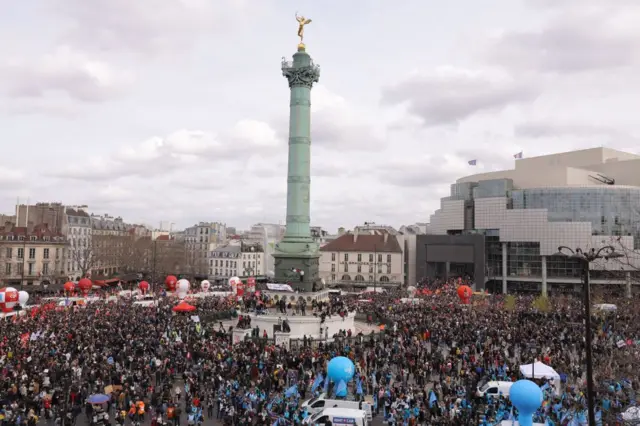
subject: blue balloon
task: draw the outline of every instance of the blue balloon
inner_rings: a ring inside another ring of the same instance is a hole
[[[529,380],[520,380],[515,382],[510,389],[509,397],[513,404],[518,410],[518,421],[521,426],[532,426],[533,422],[533,415],[541,405],[543,400],[543,393],[539,386]]]
[[[331,359],[327,368],[327,377],[333,381],[337,383],[343,380],[348,383],[353,377],[355,373],[355,366],[351,360],[342,356]]]

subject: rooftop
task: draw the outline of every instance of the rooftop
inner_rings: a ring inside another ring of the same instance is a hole
[[[396,237],[388,233],[361,234],[355,233],[346,233],[323,246],[320,250],[324,252],[378,252],[399,253],[403,252]]]
[[[41,224],[35,225],[31,230],[26,227],[16,227],[14,223],[6,222],[4,226],[0,226],[0,240],[5,241],[42,241],[65,242],[65,239],[63,235],[57,232],[53,232],[48,226],[48,224]]]

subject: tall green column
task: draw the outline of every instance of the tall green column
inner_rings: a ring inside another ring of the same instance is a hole
[[[310,230],[310,192],[311,122],[310,99],[312,86],[319,80],[320,70],[318,65],[314,64],[302,43],[293,57],[293,61],[282,60],[282,74],[287,78],[290,89],[290,111],[288,153],[287,202],[286,231],[282,241],[276,245],[274,254],[275,264],[275,280],[283,283],[290,282],[295,289],[302,291],[311,291],[314,284],[319,282],[318,270],[320,253],[318,244],[314,242]]]

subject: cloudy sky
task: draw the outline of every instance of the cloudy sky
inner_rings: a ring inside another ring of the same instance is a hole
[[[312,222],[330,230],[369,221],[397,226],[426,220],[458,176],[513,166],[513,154],[522,151],[527,156],[602,145],[638,152],[640,148],[637,112],[640,108],[640,3],[636,0],[455,0],[447,1],[321,0],[24,0],[4,3],[0,19],[0,133],[3,141],[0,159],[0,211],[11,212],[16,198],[88,205],[93,212],[121,215],[128,221],[155,224],[164,219],[184,227],[201,220],[221,221],[243,228],[257,221],[284,222],[287,146],[288,86],[279,69],[282,56],[291,57],[297,45],[295,11],[314,19],[306,32],[307,50],[322,67],[321,82],[313,89]],[[466,164],[471,158],[479,161],[475,169]]]

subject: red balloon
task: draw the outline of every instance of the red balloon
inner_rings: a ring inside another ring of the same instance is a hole
[[[176,289],[177,279],[175,276],[171,275],[170,275],[166,277],[165,282],[166,289],[169,291],[175,291]]]
[[[148,282],[144,281],[141,281],[139,284],[139,289],[144,293],[146,293],[149,289],[150,286]]]
[[[83,278],[78,282],[78,286],[82,292],[86,295],[91,290],[92,286],[92,282],[89,278]]]
[[[457,293],[462,302],[462,303],[467,304],[469,303],[472,295],[472,290],[470,287],[465,285],[462,285],[457,288]]]
[[[66,282],[64,285],[64,291],[69,293],[74,291],[75,290],[75,286],[73,282]]]

